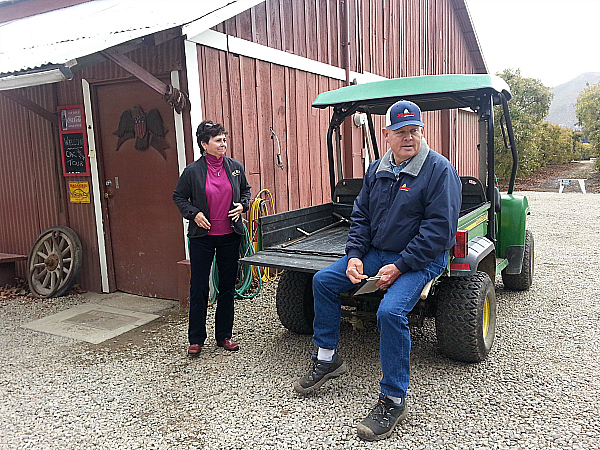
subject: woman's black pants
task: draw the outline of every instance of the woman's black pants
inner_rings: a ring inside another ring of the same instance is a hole
[[[198,344],[203,345],[207,336],[206,327],[206,320],[209,295],[209,278],[211,266],[216,252],[216,261],[219,278],[217,304],[215,315],[215,338],[217,342],[232,337],[232,331],[234,316],[234,294],[238,268],[239,248],[241,237],[236,232],[225,235],[209,235],[199,238],[190,238],[189,245],[191,277],[190,284],[190,303],[188,336],[190,344]]]

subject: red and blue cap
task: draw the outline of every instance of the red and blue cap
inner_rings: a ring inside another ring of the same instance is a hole
[[[417,125],[423,127],[425,127],[421,119],[421,110],[416,104],[405,100],[401,100],[392,105],[387,111],[386,116],[386,126],[391,130],[395,130],[408,125]]]

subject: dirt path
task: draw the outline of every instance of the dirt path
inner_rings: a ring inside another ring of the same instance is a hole
[[[588,193],[600,193],[600,172],[594,170],[594,163],[590,161],[579,161],[565,164],[548,166],[526,177],[516,179],[515,188],[516,191],[529,190],[537,191],[558,192],[560,183],[559,179],[585,179],[585,188]],[[564,189],[564,193],[573,192],[581,193],[578,183],[574,183],[573,185]]]

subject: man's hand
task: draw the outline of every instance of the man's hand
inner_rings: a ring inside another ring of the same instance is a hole
[[[368,277],[363,274],[363,265],[362,261],[358,258],[349,258],[348,263],[346,274],[350,281],[354,284],[360,283],[361,279],[362,280]]]
[[[389,264],[380,268],[380,269],[377,275],[381,277],[376,283],[377,287],[383,290],[387,289],[399,278],[402,273],[394,264]]]
[[[210,230],[211,225],[207,218],[206,217],[202,212],[198,212],[194,219],[195,223],[200,227],[205,229]]]

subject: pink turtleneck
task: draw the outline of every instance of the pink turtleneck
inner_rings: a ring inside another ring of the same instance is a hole
[[[218,158],[206,152],[205,156],[207,164],[206,195],[208,207],[210,214],[210,219],[211,227],[207,235],[225,235],[233,232],[231,225],[231,219],[227,216],[232,204],[232,187],[225,170],[223,166],[223,158]]]

